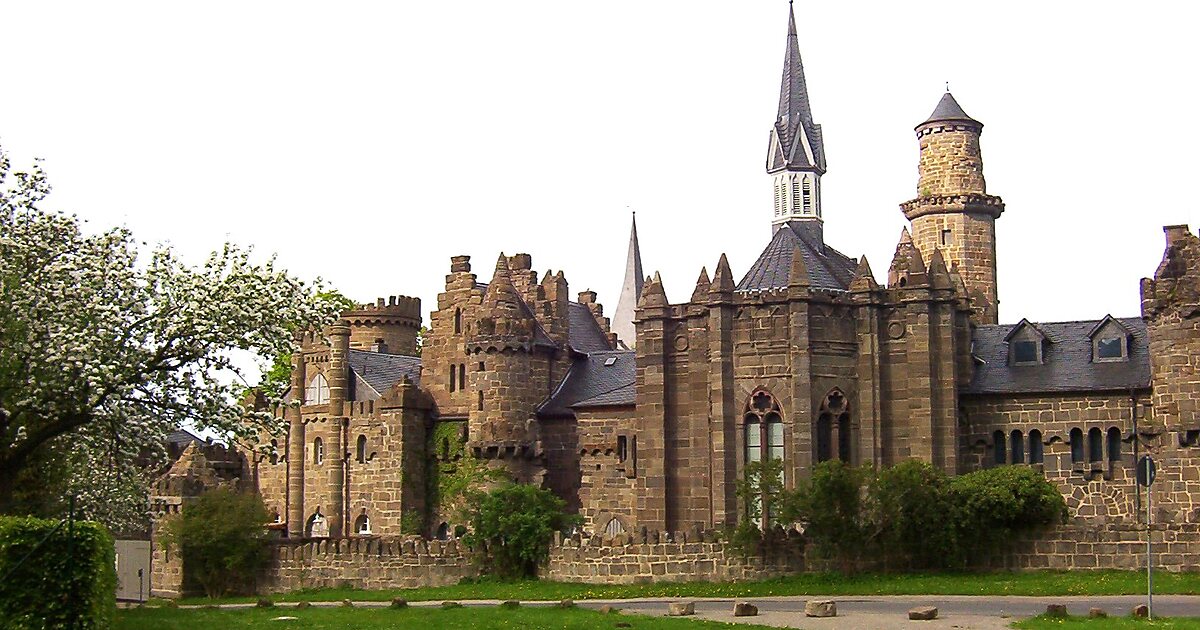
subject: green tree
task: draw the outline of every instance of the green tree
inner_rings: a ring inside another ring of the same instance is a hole
[[[235,591],[252,592],[256,577],[270,559],[269,538],[265,525],[272,519],[258,494],[237,492],[227,488],[216,488],[205,493],[185,505],[178,516],[168,519],[165,525],[162,542],[181,555],[185,570],[185,588],[198,585],[208,597],[219,597]]]
[[[226,244],[198,268],[182,263],[168,247],[157,247],[140,260],[138,244],[126,228],[85,233],[78,218],[39,208],[51,190],[45,174],[37,163],[29,172],[13,172],[6,155],[0,150],[0,512],[17,512],[13,492],[51,458],[66,469],[65,492],[76,495],[82,514],[119,530],[126,516],[145,512],[147,460],[162,459],[166,434],[185,424],[240,440],[281,429],[270,413],[245,410],[237,398],[246,381],[238,354],[274,357],[291,352],[295,331],[321,326],[336,313],[336,305],[320,296],[320,287],[299,281],[268,261],[254,262],[249,250]]]
[[[486,493],[477,494],[470,511],[472,530],[464,539],[473,548],[485,572],[503,578],[536,576],[537,566],[548,558],[550,541],[556,531],[562,531],[582,523],[578,516],[565,514],[566,503],[548,490],[525,484],[508,484]]]
[[[853,467],[838,460],[830,460],[816,465],[810,478],[797,484],[796,492],[781,503],[780,519],[788,522],[799,521],[804,523],[804,532],[819,552],[841,563],[844,570],[852,570],[856,561],[866,552],[867,534],[863,512],[863,487],[870,471]]]

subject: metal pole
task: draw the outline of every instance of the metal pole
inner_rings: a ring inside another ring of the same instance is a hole
[[[1146,510],[1147,532],[1146,548],[1147,560],[1147,572],[1148,606],[1147,604],[1148,619],[1153,619],[1153,583],[1152,560],[1152,521],[1150,477],[1150,470],[1151,466],[1149,458],[1145,463],[1145,477],[1147,481],[1146,492]]]

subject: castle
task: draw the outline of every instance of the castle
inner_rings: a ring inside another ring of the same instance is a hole
[[[920,150],[916,197],[899,205],[908,222],[881,285],[866,260],[841,253],[824,241],[821,184],[826,165],[822,128],[812,116],[794,22],[790,16],[777,119],[771,128],[766,167],[774,191],[773,236],[744,277],[735,278],[723,254],[710,274],[702,269],[689,301],[671,304],[658,277],[644,278],[634,228],[621,300],[610,323],[592,291],[571,296],[563,271],[538,274],[529,255],[501,256],[483,276],[475,273],[469,256],[455,256],[419,348],[420,300],[397,296],[344,313],[336,326],[306,337],[295,355],[287,404],[275,409],[288,425],[285,437],[263,436],[271,454],[253,456],[247,473],[288,539],[417,534],[446,540],[460,533],[463,492],[507,479],[549,487],[584,518],[583,532],[612,536],[639,530],[707,529],[735,523],[745,512],[734,491],[746,463],[768,458],[782,460],[788,487],[829,458],[882,468],[913,457],[953,474],[1001,464],[1034,466],[1062,489],[1073,517],[1118,522],[1143,518],[1132,474],[1136,454],[1153,453],[1160,461],[1153,506],[1171,523],[1199,523],[1200,475],[1200,239],[1185,226],[1166,227],[1166,255],[1151,279],[1143,280],[1141,317],[1105,316],[1088,321],[999,323],[995,222],[1006,209],[1002,198],[987,193],[980,143],[983,124],[971,118],[948,91],[915,131]]]

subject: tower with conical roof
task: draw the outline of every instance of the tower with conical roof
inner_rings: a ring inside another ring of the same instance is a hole
[[[644,281],[636,224],[636,214],[632,219],[631,232],[627,256],[627,261],[624,280],[615,312],[611,324],[611,330],[626,347],[633,348],[636,343],[636,332],[634,324],[635,311],[641,297]]]
[[[790,221],[807,221],[819,229],[822,219],[820,177],[827,171],[821,129],[813,120],[798,43],[797,29],[794,14],[789,2],[789,25],[777,117],[770,134],[766,171],[771,175],[774,199],[772,225],[774,229]]]
[[[912,242],[928,260],[936,249],[940,249],[948,265],[960,275],[967,288],[976,323],[995,325],[998,321],[998,307],[995,221],[1005,209],[1001,197],[987,194],[980,147],[980,136],[984,125],[966,114],[951,93],[947,90],[929,118],[915,127],[920,146],[918,196],[900,206],[911,225]]]

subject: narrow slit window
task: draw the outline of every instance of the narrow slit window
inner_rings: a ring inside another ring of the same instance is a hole
[[[1007,463],[1006,442],[1006,435],[1001,431],[996,431],[993,435],[994,444],[993,463],[996,465],[1003,465]]]
[[[457,365],[451,364],[450,368],[449,387],[449,392],[455,392],[457,383]]]

